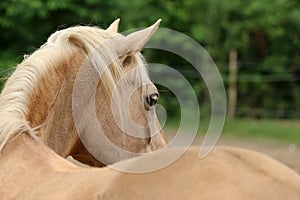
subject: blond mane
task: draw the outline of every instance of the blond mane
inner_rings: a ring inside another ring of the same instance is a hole
[[[57,72],[59,66],[65,59],[71,59],[70,56],[77,52],[79,52],[89,59],[90,63],[99,70],[104,70],[97,64],[97,60],[90,61],[89,54],[96,49],[96,54],[104,53],[97,49],[101,43],[108,39],[112,38],[116,33],[114,33],[100,29],[96,27],[77,26],[58,31],[53,34],[48,38],[47,42],[43,45],[30,56],[26,56],[22,63],[18,65],[15,71],[8,80],[5,85],[0,96],[0,152],[10,137],[24,132],[34,137],[35,133],[35,128],[31,126],[29,121],[28,123],[29,105],[38,90],[43,79],[42,77],[54,77]],[[100,77],[104,85],[108,90],[112,90],[116,77],[120,77],[122,71],[122,67],[119,60],[117,59],[104,74]],[[113,58],[112,52],[105,52]],[[141,68],[142,72],[144,75],[145,69]],[[102,50],[109,50],[104,48]]]

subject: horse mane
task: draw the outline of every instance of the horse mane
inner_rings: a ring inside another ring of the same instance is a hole
[[[44,76],[52,77],[56,74],[59,66],[63,61],[70,62],[65,60],[72,55],[79,52],[89,59],[89,53],[98,48],[101,43],[112,37],[115,33],[109,32],[96,27],[82,26],[77,26],[55,32],[48,38],[47,42],[29,56],[25,56],[24,60],[17,66],[15,71],[7,81],[0,95],[0,152],[9,139],[13,136],[22,133],[26,133],[35,138],[35,128],[31,127],[27,117],[30,113],[28,108],[33,97],[37,96],[36,92],[39,88]],[[111,90],[116,77],[120,77],[122,71],[122,67],[119,60],[117,59],[104,74],[100,78],[108,91]],[[97,60],[90,62],[97,65]],[[104,53],[100,51],[94,53]],[[95,66],[99,68],[100,66]]]

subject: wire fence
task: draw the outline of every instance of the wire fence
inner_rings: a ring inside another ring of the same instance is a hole
[[[239,61],[238,64],[239,71],[237,77],[237,95],[238,93],[236,111],[235,115],[238,117],[250,117],[287,118],[300,118],[300,74],[296,74],[291,71],[286,70],[284,73],[268,74],[265,73],[267,67],[255,62],[245,62]],[[176,66],[176,69],[190,81],[200,83],[205,87],[205,84],[199,73],[195,73],[196,71],[186,66]],[[0,89],[2,89],[3,85],[7,79],[7,77],[14,71],[14,67],[9,69],[0,69]],[[228,73],[221,73],[226,90],[228,86],[229,78]],[[253,73],[245,72],[244,68],[254,67]],[[163,91],[162,99],[166,95],[170,95],[170,92],[164,89]],[[203,98],[199,96],[199,104],[205,98],[207,102],[207,97]],[[263,89],[259,87],[265,87]],[[253,96],[254,92],[256,96]]]
[[[300,74],[288,69],[281,72],[272,73],[272,70],[268,70],[272,66],[264,66],[260,63],[238,61],[238,71],[236,83],[237,97],[237,103],[235,116],[240,117],[269,118],[300,118]],[[188,80],[205,84],[200,74],[187,66],[176,66],[176,69],[188,79]],[[223,72],[221,75],[223,79],[226,91],[227,90],[230,79],[228,72]],[[199,97],[199,104],[203,99],[207,101],[207,97]],[[300,69],[300,64],[298,64],[298,68]]]

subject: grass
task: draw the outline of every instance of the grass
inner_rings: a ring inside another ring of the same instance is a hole
[[[279,141],[283,143],[289,143],[300,144],[300,121],[292,120],[268,120],[264,119],[260,120],[246,119],[239,119],[237,120],[230,120],[226,121],[223,131],[224,135],[235,137],[246,139],[268,139],[275,140]]]
[[[300,120],[270,120],[264,119],[260,120],[250,119],[237,119],[233,120],[227,120],[225,123],[221,137],[222,136],[237,138],[240,138],[244,140],[251,139],[261,139],[274,140],[283,143],[291,143],[300,145]],[[208,126],[208,120],[202,120],[200,123],[199,134],[205,134]],[[166,125],[166,129],[173,129],[177,128],[177,123],[171,120],[171,122]]]

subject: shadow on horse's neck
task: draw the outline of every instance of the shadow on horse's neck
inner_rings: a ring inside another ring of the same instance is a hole
[[[38,86],[30,102],[28,111],[27,119],[30,123],[31,127],[41,127],[36,131],[38,137],[42,139],[43,142],[57,153],[63,157],[69,156],[73,150],[74,147],[78,141],[78,137],[74,129],[72,114],[72,93],[74,77],[80,64],[82,55],[76,52],[71,58],[55,66],[55,70],[52,70],[52,74],[47,74],[39,79]]]
[[[29,111],[27,117],[27,121],[29,121],[31,127],[40,127],[36,130],[36,134],[43,142],[43,143],[52,149],[59,155],[65,158],[73,154],[76,159],[84,162],[93,166],[104,166],[92,157],[82,144],[75,129],[72,113],[72,98],[73,86],[76,74],[84,58],[83,54],[79,52],[73,54],[70,58],[59,64],[50,73],[52,74],[47,74],[39,79],[39,84],[35,91],[29,106],[28,105]]]

